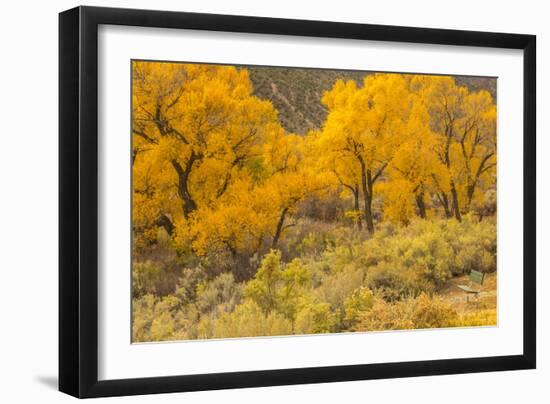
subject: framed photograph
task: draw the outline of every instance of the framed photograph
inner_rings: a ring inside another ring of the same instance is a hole
[[[536,36],[525,35],[173,12],[80,7],[59,14],[60,146],[59,390],[79,398],[478,372],[536,368],[535,202]]]

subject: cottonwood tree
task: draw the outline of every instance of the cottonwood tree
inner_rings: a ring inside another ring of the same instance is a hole
[[[480,91],[469,95],[465,98],[464,107],[464,118],[459,122],[457,131],[456,142],[458,146],[457,158],[459,166],[462,166],[462,174],[461,183],[464,189],[464,197],[463,208],[466,212],[470,211],[475,194],[481,183],[490,186],[494,182],[496,166],[496,107],[493,102],[492,96],[486,91]]]
[[[478,185],[493,176],[496,165],[496,107],[490,94],[486,91],[470,93],[466,87],[458,86],[453,77],[443,76],[416,76],[412,79],[411,88],[424,98],[424,104],[428,107],[431,127],[439,138],[436,150],[439,161],[447,168],[448,184],[443,181],[439,185],[438,198],[445,211],[447,217],[453,216],[460,221],[462,214],[469,211]]]
[[[403,128],[402,142],[396,151],[388,168],[388,180],[379,187],[380,191],[385,194],[384,203],[384,216],[394,221],[408,224],[415,210],[418,216],[424,219],[428,217],[426,199],[444,183],[448,183],[445,174],[445,168],[438,159],[435,151],[438,146],[438,137],[430,130],[430,118],[427,110],[420,97],[413,97],[413,105]]]
[[[328,115],[322,131],[322,142],[327,153],[335,153],[346,157],[360,174],[360,186],[363,199],[364,216],[367,228],[370,233],[374,233],[373,202],[375,189],[374,185],[383,178],[384,173],[401,142],[402,128],[410,107],[408,86],[402,75],[388,74],[376,74],[365,77],[363,87],[358,87],[354,81],[338,81],[331,90],[323,96],[323,104],[328,108]]]
[[[134,198],[136,202],[134,212],[134,226],[144,231],[161,225],[171,235],[176,228],[176,222],[189,221],[200,208],[224,204],[224,198],[234,184],[242,184],[249,176],[247,165],[256,157],[265,139],[272,131],[281,131],[276,112],[270,102],[260,100],[252,94],[253,89],[246,70],[219,66],[164,63],[134,62],[132,68],[133,89],[132,120],[134,167]]]
[[[315,144],[316,140],[313,134],[302,136],[288,134],[266,143],[264,152],[267,177],[261,188],[258,192],[277,213],[278,217],[271,233],[272,237],[271,248],[276,249],[284,231],[288,228],[294,226],[293,222],[288,222],[289,217],[295,212],[298,206],[307,196],[316,195],[321,196],[331,184],[325,172],[320,167],[316,153]]]

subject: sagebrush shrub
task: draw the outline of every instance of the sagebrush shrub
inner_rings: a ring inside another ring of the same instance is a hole
[[[392,303],[388,303],[382,299],[376,299],[371,309],[358,315],[358,322],[354,325],[354,330],[359,331],[375,331],[405,329],[440,328],[455,326],[458,320],[458,315],[449,303],[444,302],[440,297],[436,296],[431,297],[424,293],[415,299],[408,299]]]
[[[357,289],[346,298],[344,303],[345,315],[345,319],[349,325],[355,324],[361,314],[371,309],[374,303],[374,296],[371,290],[365,287],[361,287]]]
[[[385,262],[381,263],[369,269],[367,273],[366,284],[380,297],[388,301],[393,301],[417,296],[423,292],[433,292],[435,288],[434,284],[425,276],[425,268],[418,266],[406,267],[400,262],[391,263]]]
[[[450,304],[445,302],[438,296],[429,297],[427,294],[423,293],[415,300],[413,305],[414,309],[412,312],[411,319],[416,329],[435,328],[452,327],[457,318],[457,314]]]
[[[487,218],[480,222],[474,217],[465,215],[461,223],[455,220],[412,220],[407,227],[385,224],[372,236],[355,236],[352,228],[339,228],[333,224],[320,225],[309,221],[308,230],[318,229],[320,234],[308,232],[300,244],[290,236],[283,244],[285,251],[273,250],[264,255],[258,255],[253,268],[258,268],[247,281],[235,276],[233,271],[220,273],[205,257],[203,264],[185,267],[183,263],[136,262],[133,273],[134,297],[133,337],[135,341],[148,341],[199,338],[213,338],[357,331],[496,325],[496,309],[484,306],[458,313],[438,295],[451,277],[468,273],[473,269],[489,273],[496,269],[496,241],[494,220]],[[164,285],[176,275],[178,280],[175,290],[167,293]],[[299,259],[287,258],[295,253],[304,255]]]
[[[330,305],[327,303],[309,303],[301,306],[298,311],[293,326],[293,333],[298,334],[325,333],[335,331],[338,321],[337,315],[330,309]]]
[[[190,322],[182,308],[179,300],[176,296],[157,297],[149,294],[141,297],[133,299],[132,338],[133,342],[171,340],[188,338],[186,331],[190,326]]]
[[[332,309],[337,312],[344,310],[344,302],[357,288],[363,285],[364,281],[364,271],[351,265],[347,268],[339,272],[325,274],[320,280],[318,287],[314,289],[314,293],[320,301],[323,301],[329,303]]]
[[[176,283],[181,274],[181,270],[173,261],[167,260],[159,262],[155,262],[148,260],[144,262],[134,262],[132,266],[132,293],[135,298],[147,294],[153,294],[159,296],[168,295],[174,293]]]
[[[200,283],[196,286],[196,306],[200,313],[205,314],[209,313],[215,310],[228,312],[233,311],[236,305],[240,303],[242,299],[242,284],[236,283],[231,273],[223,273],[211,281]]]
[[[359,313],[357,321],[352,328],[355,331],[382,331],[387,330],[410,329],[414,328],[414,323],[412,322],[410,313],[411,309],[409,306],[401,302],[393,303],[388,303],[382,299],[376,298],[371,309],[367,311]]]
[[[232,313],[224,313],[215,321],[213,337],[222,338],[258,336],[264,336],[287,335],[293,333],[291,322],[283,316],[275,312],[271,312],[266,315],[263,311],[255,302],[248,300],[242,304],[238,305]]]

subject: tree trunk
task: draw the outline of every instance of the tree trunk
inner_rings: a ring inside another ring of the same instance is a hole
[[[368,232],[372,234],[374,233],[374,226],[372,212],[372,181],[370,171],[368,172],[365,165],[364,160],[360,157],[358,157],[361,167],[361,180],[362,188],[364,199],[364,213]]]
[[[358,212],[360,211],[360,207],[359,198],[360,197],[359,192],[360,194],[359,186],[356,184],[353,190],[354,202],[354,209],[357,213]],[[361,216],[357,216],[357,224],[358,230],[362,231],[362,220]]]
[[[442,193],[437,194],[441,204],[443,206],[445,214],[445,217],[448,219],[452,217],[452,213],[449,204],[449,200],[447,194],[444,192],[440,192]]]
[[[288,212],[288,208],[286,206],[282,211],[279,220],[277,224],[276,230],[272,243],[272,248],[276,250],[283,228],[285,219]]]
[[[168,236],[172,236],[175,229],[175,227],[170,219],[167,215],[163,214],[161,214],[157,220],[157,224],[165,229],[165,231],[170,235]]]
[[[365,216],[367,227],[368,232],[372,234],[374,233],[374,225],[372,211],[372,198],[367,194],[366,193],[364,198],[365,200]]]
[[[192,152],[188,160],[185,165],[185,168],[175,159],[171,161],[172,164],[178,175],[178,194],[182,200],[182,206],[184,217],[187,219],[191,213],[197,209],[197,205],[192,197],[188,188],[188,182],[191,171],[195,162],[200,160],[202,157],[194,152]]]
[[[470,210],[473,197],[475,189],[475,183],[468,185],[467,190],[467,199],[466,206],[465,208],[467,212]]]
[[[451,183],[451,191],[453,208],[453,212],[456,219],[460,222],[461,222],[461,216],[459,204],[457,191],[453,181]]]
[[[418,210],[418,214],[422,219],[426,219],[426,210],[424,198],[424,194],[423,192],[418,194],[415,197]]]
[[[489,153],[483,158],[480,164],[474,177],[469,179],[469,184],[467,188],[467,201],[466,212],[469,212],[471,208],[471,205],[477,184],[481,176],[484,171],[490,168],[485,165],[494,154],[495,153]]]

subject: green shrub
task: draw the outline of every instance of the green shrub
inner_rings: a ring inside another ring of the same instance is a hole
[[[367,283],[370,288],[375,289],[388,300],[416,296],[423,291],[429,293],[440,288],[453,276],[469,273],[473,269],[485,272],[496,271],[496,229],[493,221],[487,220],[479,222],[467,214],[460,223],[455,220],[413,220],[409,226],[376,233],[374,237],[355,248],[356,262],[367,270]]]
[[[447,241],[452,247],[455,253],[455,259],[452,266],[452,271],[454,275],[467,274],[472,270],[488,273],[496,271],[496,227],[494,221],[488,219],[478,222],[472,216],[466,216],[462,223],[451,222],[447,224]]]
[[[346,299],[344,303],[345,313],[345,319],[348,323],[349,326],[355,324],[358,319],[360,314],[365,312],[371,309],[374,303],[374,296],[371,290],[367,288],[362,287],[357,289]]]
[[[338,321],[337,316],[332,312],[328,303],[309,303],[302,306],[296,314],[293,331],[294,334],[302,334],[325,333],[335,331]]]
[[[281,263],[281,252],[273,250],[265,256],[259,269],[254,278],[246,284],[244,291],[245,297],[250,299],[256,303],[266,314],[273,312],[277,312],[283,315],[292,322],[296,314],[299,299],[305,294],[304,290],[310,288],[311,284],[311,277],[309,271],[302,264],[299,260],[295,260],[285,265]]]

